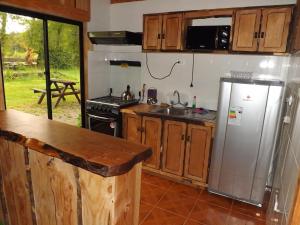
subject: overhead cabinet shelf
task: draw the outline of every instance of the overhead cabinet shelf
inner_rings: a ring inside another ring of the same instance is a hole
[[[244,52],[255,53],[283,53],[287,52],[289,40],[289,31],[292,18],[293,4],[287,6],[283,6],[240,8],[225,9],[205,10],[171,13],[149,14],[144,15],[143,40],[143,51],[156,51],[201,52],[201,50],[189,50],[185,48],[186,42],[187,29],[193,19],[202,19],[218,17],[226,17],[232,18],[229,49],[221,51],[224,53],[239,53]],[[207,49],[202,52],[209,52]]]
[[[284,8],[271,8],[261,9],[241,10],[237,10],[236,12],[234,30],[234,34],[232,50],[235,51],[263,52],[286,52],[289,29],[289,27],[291,20],[292,10],[289,6]]]

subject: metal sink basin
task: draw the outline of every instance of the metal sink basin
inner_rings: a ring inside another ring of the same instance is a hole
[[[174,116],[183,116],[191,113],[192,112],[191,109],[185,108],[174,108],[171,107],[167,108],[163,108],[158,110],[152,111],[155,113]]]

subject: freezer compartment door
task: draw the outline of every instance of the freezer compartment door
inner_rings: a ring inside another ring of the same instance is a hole
[[[232,86],[230,101],[227,118],[227,126],[223,152],[218,191],[227,195],[233,196],[237,198],[250,201],[253,182],[259,150],[268,95],[269,86],[250,84],[240,84],[234,83]]]

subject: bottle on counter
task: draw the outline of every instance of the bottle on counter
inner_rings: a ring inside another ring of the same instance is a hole
[[[196,96],[193,97],[192,108],[195,109],[196,107]]]

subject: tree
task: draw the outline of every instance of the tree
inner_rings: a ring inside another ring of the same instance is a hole
[[[7,17],[7,13],[3,12],[0,12],[0,21],[1,25],[0,30],[0,40],[2,47],[5,44],[6,34]]]

